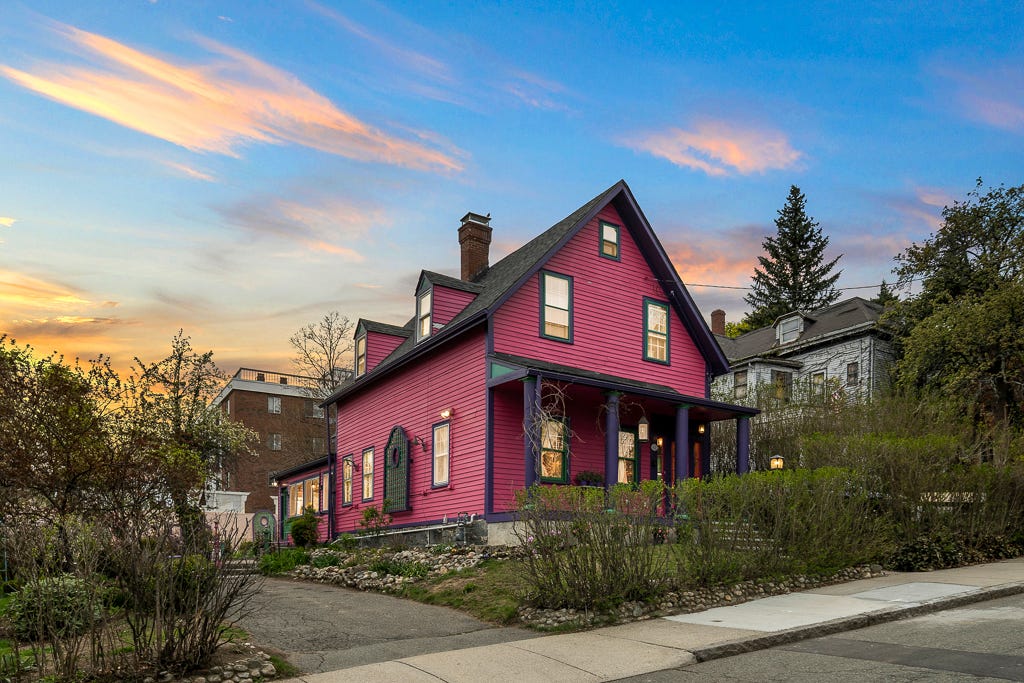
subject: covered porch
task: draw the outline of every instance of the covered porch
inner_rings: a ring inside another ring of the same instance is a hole
[[[711,475],[711,422],[726,420],[736,420],[736,460],[733,472],[744,473],[749,470],[749,420],[758,410],[685,395],[669,387],[494,353],[489,360],[489,385],[495,405],[496,430],[510,437],[514,428],[519,434],[521,446],[515,454],[505,438],[501,447],[495,438],[495,490],[499,495],[503,480],[528,486],[538,483],[595,483],[593,473],[599,473],[603,486],[657,479],[670,484],[682,479]],[[517,459],[519,472],[512,474]]]

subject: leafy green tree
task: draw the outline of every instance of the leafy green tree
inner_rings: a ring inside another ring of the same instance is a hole
[[[757,329],[746,320],[738,322],[725,322],[725,336],[729,338],[735,338],[753,330]]]
[[[897,256],[896,272],[901,286],[920,281],[920,293],[895,305],[885,319],[895,335],[898,350],[897,383],[906,390],[940,392],[977,422],[1007,419],[1018,425],[1024,424],[1024,343],[1024,185],[1008,188],[1001,186],[983,192],[981,179],[965,200],[943,208],[943,225],[923,243],[914,243]]]
[[[806,212],[806,198],[795,184],[790,189],[785,206],[779,210],[775,223],[778,234],[766,237],[762,244],[766,254],[758,258],[760,266],[755,269],[751,292],[743,298],[753,309],[743,321],[754,329],[772,324],[778,316],[796,310],[813,310],[835,302],[841,293],[833,287],[842,271],[833,272],[840,256],[825,263],[824,254],[829,242],[817,223]]]

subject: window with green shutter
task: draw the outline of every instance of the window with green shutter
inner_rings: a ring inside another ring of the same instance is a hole
[[[391,431],[387,445],[384,452],[384,496],[387,502],[386,507],[388,512],[399,512],[409,510],[409,442],[403,427],[395,426]]]

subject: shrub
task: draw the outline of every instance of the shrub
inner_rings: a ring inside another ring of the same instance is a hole
[[[427,576],[430,567],[420,562],[395,560],[390,558],[381,557],[372,561],[369,566],[369,570],[382,574],[419,578]]]
[[[362,518],[359,522],[360,526],[364,528],[364,533],[374,536],[378,536],[384,533],[392,523],[392,517],[386,511],[390,503],[386,498],[383,504],[383,508],[373,505],[364,508],[362,512]]]
[[[79,635],[86,632],[100,616],[93,600],[93,595],[87,581],[69,574],[44,577],[28,583],[11,597],[7,612],[16,635],[23,640],[35,641]]]
[[[276,575],[288,572],[303,564],[308,564],[310,560],[310,555],[306,550],[299,548],[285,548],[265,554],[260,558],[259,565],[260,572],[265,575]]]
[[[317,542],[319,534],[319,519],[313,507],[310,506],[305,508],[301,516],[291,522],[290,530],[290,534],[294,544],[300,548],[304,548]]]
[[[341,565],[345,558],[337,553],[329,550],[318,550],[310,554],[310,562],[311,566],[318,568]]]
[[[604,486],[604,476],[601,472],[585,470],[586,471],[581,471],[575,476],[574,481],[575,484],[581,486]]]
[[[359,544],[358,538],[351,534],[343,533],[333,542],[337,545],[341,547],[341,549],[347,552],[351,552],[357,548]]]

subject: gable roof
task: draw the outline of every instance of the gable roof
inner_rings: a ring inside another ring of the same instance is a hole
[[[468,282],[455,277],[431,271],[423,270],[418,281],[417,292],[421,290],[424,281],[430,282],[433,285],[438,285],[457,290],[475,294],[479,294],[483,289],[482,285],[475,282]]]
[[[855,297],[818,309],[807,314],[798,312],[806,322],[803,331],[796,340],[785,344],[778,343],[775,325],[756,329],[734,339],[716,335],[717,340],[731,364],[757,356],[784,356],[806,349],[808,345],[821,342],[828,338],[833,339],[877,327],[878,321],[883,311],[883,306],[859,297]],[[775,323],[793,314],[789,313],[779,317]]]
[[[359,319],[356,328],[357,333],[361,329],[367,332],[372,332],[401,337],[405,338],[412,334],[411,326],[403,327],[365,319]]]
[[[324,403],[330,403],[383,375],[473,326],[499,307],[531,277],[566,243],[582,229],[607,205],[613,205],[645,257],[649,266],[662,285],[688,332],[714,375],[726,373],[730,365],[684,285],[625,181],[620,180],[551,227],[491,266],[470,284],[480,287],[477,296],[443,328],[417,343],[411,335],[368,374],[340,386]],[[463,282],[447,276],[430,272],[432,282],[449,287],[448,281]],[[428,271],[422,271],[420,282],[427,276]],[[447,281],[434,280],[435,275]]]

